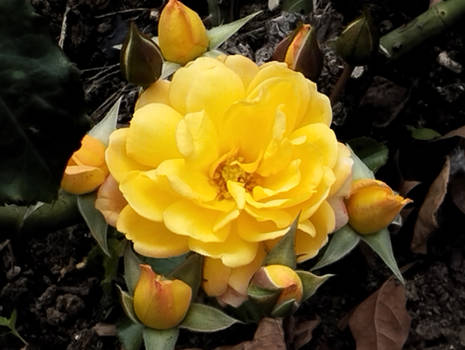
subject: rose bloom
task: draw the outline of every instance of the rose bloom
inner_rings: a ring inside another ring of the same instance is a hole
[[[249,280],[260,266],[265,254],[287,231],[289,226],[300,212],[296,243],[296,251],[299,263],[315,256],[328,239],[328,234],[335,229],[335,212],[327,200],[344,194],[352,163],[349,150],[339,143],[330,127],[332,115],[328,98],[317,91],[316,85],[301,74],[287,68],[285,63],[272,62],[259,66],[243,56],[223,56],[217,59],[201,57],[175,72],[172,81],[157,81],[139,96],[130,126],[113,132],[106,153],[108,167],[127,203],[118,216],[116,228],[134,243],[134,249],[142,255],[160,258],[170,257],[193,251],[206,257],[204,272],[204,288],[209,295],[238,297],[245,294]]]

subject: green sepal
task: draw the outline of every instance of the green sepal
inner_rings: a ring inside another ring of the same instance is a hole
[[[118,285],[117,286],[118,290],[120,294],[120,300],[123,310],[126,315],[132,322],[136,324],[140,324],[140,323],[135,313],[133,302],[133,297],[131,296],[126,292]]]
[[[97,193],[95,190],[94,192],[82,195],[77,196],[77,203],[78,209],[85,221],[89,229],[91,234],[98,244],[104,253],[108,256],[110,256],[107,240],[108,230],[108,225],[100,211],[95,208],[95,202],[97,197]]]
[[[312,273],[307,271],[297,270],[296,272],[301,280],[303,288],[302,301],[303,302],[305,301],[315,294],[319,287],[331,277],[335,275],[331,274],[327,274],[322,276],[315,275]]]
[[[191,255],[168,276],[171,279],[178,279],[183,281],[189,285],[192,290],[192,294],[194,298],[197,294],[202,280],[203,260],[202,256],[195,253]]]
[[[387,228],[385,228],[373,234],[366,234],[364,235],[360,234],[360,238],[373,249],[373,250],[384,262],[391,270],[397,279],[403,284],[405,284],[403,277],[399,269],[393,253],[392,246],[390,238],[390,234]]]
[[[355,232],[349,225],[346,225],[341,228],[331,235],[332,236],[329,243],[327,247],[324,251],[322,255],[317,262],[311,269],[313,271],[322,268],[335,262],[340,260],[354,249],[358,244],[360,240],[360,235]]]
[[[177,256],[170,258],[159,258],[143,257],[143,263],[149,264],[152,268],[153,271],[164,276],[168,276],[181,264],[186,260],[188,254],[182,254],[184,255]]]
[[[209,50],[213,50],[216,49],[238,31],[249,21],[263,11],[257,11],[257,12],[227,24],[214,27],[207,31],[207,35],[209,39]]]
[[[348,142],[351,148],[363,162],[371,171],[375,172],[381,167],[386,164],[389,155],[389,151],[387,147],[383,144],[379,142],[372,138],[363,136],[353,139]]]
[[[134,290],[139,279],[140,273],[140,269],[139,265],[143,262],[139,258],[134,252],[129,241],[125,248],[124,257],[124,278],[128,289],[131,295],[134,291]]]
[[[228,315],[216,308],[202,304],[196,303],[192,303],[186,316],[179,326],[179,328],[187,329],[191,331],[202,332],[216,332],[227,328],[236,323],[240,323],[242,322]]]
[[[179,328],[173,328],[165,330],[161,330],[145,327],[142,332],[145,348],[145,350],[171,350],[175,349],[176,342],[178,338],[179,334]]]
[[[157,44],[152,39],[141,32],[140,32],[134,22],[131,22],[128,33],[121,50],[120,63],[120,68],[123,75],[127,81],[143,87],[147,87],[161,77],[163,63],[163,59],[161,51]]]
[[[144,325],[138,323],[134,323],[127,319],[125,319],[117,324],[117,333],[118,337],[122,344],[125,350],[140,350],[142,343],[143,338],[142,334],[144,329]]]
[[[271,250],[267,255],[264,261],[264,266],[273,265],[282,265],[290,267],[292,269],[296,268],[295,238],[297,228],[300,215],[300,213],[289,228],[287,232],[280,240]]]
[[[373,172],[355,153],[348,144],[347,146],[351,152],[351,156],[354,162],[352,168],[352,181],[354,181],[358,179],[366,178],[371,179],[375,179],[374,173]]]
[[[118,117],[120,106],[122,100],[121,96],[113,105],[102,120],[93,127],[88,133],[91,136],[100,140],[107,148],[109,141],[109,137],[112,132],[116,130]]]
[[[273,308],[272,313],[271,311],[271,316],[276,318],[281,317],[285,317],[290,315],[296,310],[298,306],[295,299],[289,299],[280,304]]]
[[[258,312],[262,315],[269,315],[273,309],[283,289],[279,288],[273,290],[259,287],[253,284],[250,284],[247,291],[249,299],[252,303],[256,305],[257,312]]]

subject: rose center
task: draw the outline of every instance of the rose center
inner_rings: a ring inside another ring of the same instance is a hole
[[[213,177],[213,181],[218,188],[219,189],[217,198],[218,200],[231,198],[227,188],[227,182],[230,181],[241,183],[247,191],[251,191],[256,184],[256,175],[252,173],[249,173],[243,170],[240,166],[235,160],[228,160],[219,164],[215,170]]]

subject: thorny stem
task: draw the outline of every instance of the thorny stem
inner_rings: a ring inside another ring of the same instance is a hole
[[[342,93],[355,67],[345,62],[343,71],[340,76],[333,89],[330,96],[331,105],[334,105],[337,101],[339,97]]]

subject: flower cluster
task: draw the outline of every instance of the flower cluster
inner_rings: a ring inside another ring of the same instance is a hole
[[[329,201],[347,194],[352,162],[348,149],[337,140],[330,126],[332,114],[328,98],[317,91],[315,84],[282,63],[272,62],[259,66],[243,56],[223,56],[217,59],[201,57],[178,70],[170,81],[158,81],[144,91],[137,102],[134,115],[129,127],[116,130],[111,136],[106,155],[108,169],[117,182],[127,204],[118,215],[117,228],[133,241],[135,250],[142,255],[161,258],[175,256],[192,250],[206,257],[204,272],[204,288],[209,295],[232,297],[245,294],[249,280],[260,265],[265,254],[285,233],[292,222],[300,212],[296,243],[298,262],[315,256],[328,239],[328,234],[335,229],[337,219]]]

